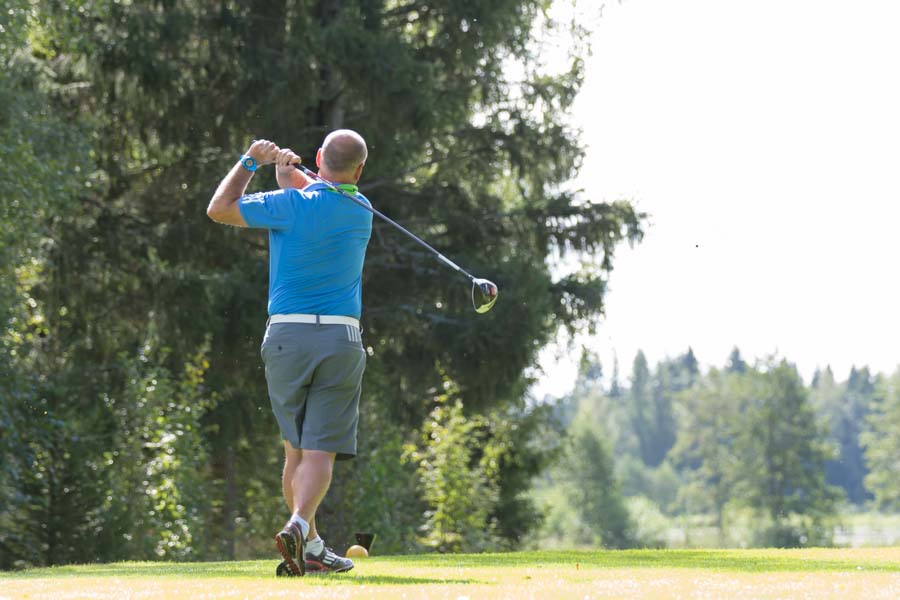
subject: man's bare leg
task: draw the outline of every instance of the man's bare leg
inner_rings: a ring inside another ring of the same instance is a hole
[[[284,441],[285,460],[282,479],[283,495],[289,512],[293,514],[293,494],[292,485],[293,475],[302,460],[302,450],[296,449],[288,442]]]
[[[329,489],[336,453],[295,449],[285,441],[285,464],[283,472],[283,495],[293,515],[282,531],[276,535],[276,546],[284,559],[283,564],[294,575],[303,575],[305,571],[306,542],[310,541],[322,545],[315,528],[315,512]],[[323,563],[317,563],[320,568],[338,572],[348,570],[353,567],[352,561],[339,562],[343,560],[332,553],[326,555],[328,560]]]
[[[312,527],[317,508],[325,496],[330,486],[336,454],[332,452],[327,452],[315,450],[304,450],[302,458],[294,472],[292,481],[293,503],[293,512],[310,523],[310,537],[315,537],[315,532]]]
[[[305,449],[299,466],[295,469],[291,489],[293,496],[294,515],[291,520],[296,521],[302,519],[310,524],[306,545],[303,549],[305,560],[305,569],[312,572],[325,573],[342,573],[354,568],[353,560],[340,556],[327,547],[316,531],[315,522],[316,512],[330,486],[336,453]]]
[[[306,456],[310,457],[311,464],[303,468],[311,471],[310,475],[321,482],[324,478],[325,483],[324,487],[319,494],[315,488],[306,492],[307,496],[313,495],[316,499],[311,509],[311,515],[307,517],[308,511],[299,510],[294,501],[295,493],[295,486],[303,484],[299,481],[305,476],[301,474],[301,465],[304,461],[304,450],[294,449],[289,442],[285,441],[285,462],[282,480],[284,498],[289,511],[299,515],[308,522],[310,527],[307,539],[315,539],[318,535],[315,522],[315,513],[329,487],[336,454],[310,450],[306,451]],[[327,466],[327,474],[319,472]],[[315,465],[324,462],[328,465]],[[305,497],[300,493],[297,498]],[[330,456],[329,461],[325,458]]]

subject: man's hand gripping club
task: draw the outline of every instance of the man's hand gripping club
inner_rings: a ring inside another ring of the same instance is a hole
[[[240,212],[238,201],[244,194],[247,186],[255,170],[251,170],[238,162],[220,183],[213,196],[207,210],[207,214],[212,220],[225,224],[243,227],[247,226]],[[255,140],[243,156],[252,158],[256,168],[269,164],[276,164],[276,178],[280,188],[303,188],[312,181],[293,166],[301,164],[301,157],[289,149],[282,149],[269,140]]]

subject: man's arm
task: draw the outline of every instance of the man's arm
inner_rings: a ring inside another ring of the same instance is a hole
[[[244,193],[253,173],[237,163],[221,182],[213,196],[206,213],[211,219],[220,223],[244,227],[248,226],[240,212],[238,201]],[[253,143],[245,154],[256,160],[258,166],[260,166],[274,162],[278,149],[274,143],[266,140],[260,140]]]
[[[307,176],[293,165],[302,163],[300,157],[294,153],[289,149],[280,149],[275,159],[276,167],[276,179],[280,189],[286,189],[292,188],[299,189],[303,189],[314,181]]]

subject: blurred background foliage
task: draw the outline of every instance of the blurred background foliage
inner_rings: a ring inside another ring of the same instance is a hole
[[[517,546],[540,521],[528,490],[556,448],[537,441],[546,427],[545,410],[527,403],[528,369],[558,327],[581,327],[598,316],[615,246],[640,239],[642,218],[627,202],[604,203],[568,188],[583,154],[566,114],[581,82],[583,33],[575,23],[551,23],[548,0],[454,1],[327,0],[8,1],[0,16],[0,323],[0,451],[0,567],[123,559],[217,559],[271,555],[271,535],[285,518],[279,487],[281,449],[268,404],[258,349],[266,318],[267,254],[265,234],[216,226],[204,211],[215,185],[253,138],[269,138],[310,158],[329,129],[357,128],[372,149],[361,189],[380,207],[474,272],[498,282],[503,298],[495,311],[479,317],[470,308],[466,283],[390,229],[376,223],[364,275],[364,334],[369,353],[358,460],[341,465],[320,519],[326,540],[339,549],[359,530],[377,531],[380,552],[471,550]],[[552,26],[568,30],[573,52],[555,72],[545,72],[533,38]],[[552,274],[553,257],[576,255],[593,268],[560,280]],[[253,184],[258,189],[275,187],[273,173],[263,170]]]
[[[627,381],[623,381],[616,363],[608,375],[594,356],[585,352],[574,392],[554,403],[554,413],[568,440],[583,448],[550,467],[536,481],[534,496],[548,517],[538,537],[548,546],[570,546],[574,541],[617,547],[709,547],[859,545],[895,544],[900,538],[897,462],[900,452],[900,397],[897,386],[899,371],[893,375],[871,374],[867,368],[853,368],[845,382],[837,382],[830,368],[817,371],[806,386],[792,363],[772,356],[748,365],[736,347],[725,366],[701,372],[692,350],[650,368],[642,352],[635,357]],[[590,500],[576,483],[590,477],[599,478]],[[591,513],[591,502],[605,496],[599,510]]]

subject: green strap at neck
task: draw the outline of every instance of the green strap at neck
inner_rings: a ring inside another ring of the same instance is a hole
[[[339,184],[332,184],[338,189],[355,195],[358,191],[358,186],[351,184],[347,184],[341,183]]]

